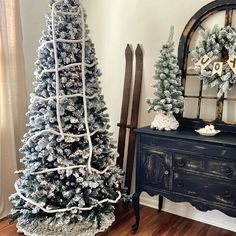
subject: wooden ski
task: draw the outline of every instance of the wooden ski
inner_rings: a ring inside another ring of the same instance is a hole
[[[132,106],[131,117],[131,122],[130,126],[128,126],[130,129],[129,137],[128,150],[127,163],[126,172],[125,185],[128,189],[127,194],[130,194],[131,185],[133,168],[134,162],[135,149],[136,141],[136,136],[134,131],[137,127],[138,123],[139,107],[140,101],[141,89],[143,73],[143,54],[141,46],[138,43],[138,45],[135,52],[136,58],[136,66],[133,96]]]
[[[123,168],[124,155],[126,139],[126,135],[127,123],[129,109],[130,95],[132,78],[133,66],[133,51],[130,45],[128,44],[125,51],[126,64],[125,73],[124,85],[123,92],[122,108],[121,111],[120,123],[116,124],[120,127],[119,129],[118,148],[119,157],[117,161],[118,165],[122,168]]]

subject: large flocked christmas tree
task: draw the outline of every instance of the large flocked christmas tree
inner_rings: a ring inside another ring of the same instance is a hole
[[[94,45],[89,37],[89,32],[85,22],[86,16],[80,0],[50,0],[51,13],[47,17],[47,29],[43,33],[38,50],[37,68],[35,73],[36,79],[34,83],[35,89],[31,96],[31,101],[27,115],[29,119],[28,127],[29,131],[24,136],[21,150],[24,154],[22,161],[25,165],[25,169],[18,172],[21,177],[15,182],[16,193],[10,197],[13,207],[9,221],[18,220],[17,228],[26,235],[54,236],[65,235],[90,236],[106,229],[114,220],[114,205],[123,195],[121,188],[123,173],[116,165],[117,151],[111,133],[109,133],[108,116],[98,77],[101,75],[95,55]]]
[[[178,123],[173,114],[180,114],[183,110],[183,93],[182,95],[183,88],[181,84],[181,72],[177,63],[177,59],[174,53],[174,43],[173,39],[174,31],[174,27],[172,26],[170,31],[170,35],[167,43],[162,46],[161,54],[158,61],[155,66],[155,74],[154,78],[156,83],[153,87],[155,88],[154,95],[157,97],[153,99],[146,99],[149,106],[148,112],[155,111],[156,115],[154,120],[151,125],[151,127],[156,129],[163,130],[174,130],[178,128]]]

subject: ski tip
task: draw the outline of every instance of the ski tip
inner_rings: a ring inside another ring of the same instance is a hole
[[[138,43],[136,50],[136,55],[139,54],[143,55],[143,50],[141,45],[139,44]]]
[[[129,44],[128,43],[125,51],[126,54],[133,54],[132,46]]]

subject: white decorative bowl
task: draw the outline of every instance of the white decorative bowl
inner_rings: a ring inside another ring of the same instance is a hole
[[[200,130],[195,130],[196,132],[203,136],[214,136],[222,131],[219,130],[214,130],[214,132],[209,132],[207,133]]]

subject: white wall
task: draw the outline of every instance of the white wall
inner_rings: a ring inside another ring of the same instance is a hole
[[[152,96],[153,91],[150,85],[154,83],[152,78],[154,71],[153,66],[157,59],[162,45],[166,40],[169,33],[169,29],[172,24],[175,26],[175,40],[177,46],[181,34],[186,24],[195,12],[210,1],[206,0],[180,0],[176,1],[170,0],[112,0],[84,0],[84,5],[87,11],[89,27],[91,31],[91,37],[94,41],[99,62],[103,73],[102,80],[103,90],[109,110],[111,121],[111,125],[116,137],[118,132],[116,125],[119,120],[122,95],[124,72],[124,51],[127,43],[131,43],[135,48],[138,43],[143,44],[144,52],[144,73],[142,89],[139,119],[139,127],[149,125],[154,115],[146,113],[147,107],[145,98]],[[204,213],[197,210],[189,204],[183,203],[175,204],[165,199],[164,206],[164,210],[176,214],[214,225],[234,231],[236,231],[236,219],[227,216],[217,211]],[[157,197],[152,198],[143,193],[141,197],[141,202],[146,205],[153,207],[157,207]],[[211,22],[214,26],[215,22]]]
[[[34,64],[36,59],[36,50],[39,45],[39,40],[41,36],[41,32],[45,26],[45,21],[44,16],[48,10],[48,0],[20,0],[21,15],[23,35],[23,42],[26,72],[27,88],[29,92],[33,89],[32,83],[34,79],[34,72],[35,68]]]
[[[131,0],[82,0],[87,11],[89,27],[91,31],[91,37],[94,43],[102,72],[102,85],[111,120],[111,128],[117,139],[118,130],[116,125],[119,120],[124,76],[124,51],[127,43],[131,43],[135,48],[138,43],[143,44],[144,52],[144,72],[139,119],[139,126],[149,125],[154,115],[146,113],[147,107],[144,98],[152,96],[152,92],[151,84],[153,84],[152,78],[154,71],[153,66],[158,57],[161,46],[167,39],[171,24],[175,25],[175,40],[177,45],[181,33],[190,17],[201,7],[211,1],[209,0]],[[33,77],[33,64],[36,55],[35,52],[44,22],[43,16],[47,9],[47,0],[20,0],[21,2],[23,29],[25,42],[24,47],[25,53],[27,77],[29,90],[31,89],[31,81]],[[188,204],[181,203],[176,204],[166,200],[164,204],[164,210],[180,215],[218,226],[224,228],[236,231],[236,219],[231,218],[217,211],[205,213],[200,212]],[[142,195],[142,203],[155,208],[157,202],[156,198],[151,198],[146,195]]]

